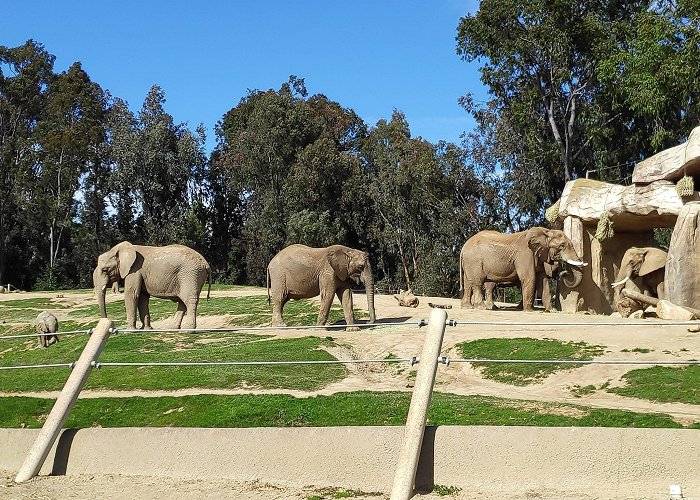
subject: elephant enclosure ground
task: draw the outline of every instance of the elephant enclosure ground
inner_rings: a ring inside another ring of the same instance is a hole
[[[378,322],[409,322],[429,317],[431,303],[453,306],[446,313],[459,324],[446,329],[442,353],[453,358],[463,357],[458,345],[482,339],[548,339],[599,346],[595,360],[671,361],[700,359],[700,334],[689,332],[687,326],[657,326],[654,319],[636,320],[600,316],[508,310],[488,311],[460,309],[459,299],[421,297],[418,308],[400,307],[391,295],[377,295],[375,299]],[[700,422],[700,406],[696,392],[687,393],[682,379],[653,400],[619,394],[627,384],[626,373],[650,367],[634,365],[587,365],[554,372],[534,383],[515,385],[484,377],[483,369],[467,363],[454,363],[438,368],[436,391],[459,396],[482,396],[492,398],[501,406],[530,412],[578,419],[598,409],[625,410],[642,414],[660,414],[685,427],[697,427]],[[284,498],[334,498],[332,492],[282,490],[262,483],[237,484],[122,477],[73,477],[41,478],[19,487],[10,486],[10,473],[6,471],[0,489],[0,498],[61,498],[67,496],[84,499],[98,491],[103,498],[143,497],[154,498],[217,498],[222,496],[259,499]],[[250,394],[282,394],[302,398],[318,395],[328,396],[363,391],[398,393],[410,391],[415,373],[407,364],[372,363],[348,365],[346,373],[319,387],[312,388],[233,385],[216,387],[193,384],[172,390],[159,388],[120,390],[108,386],[84,391],[80,398],[179,397],[205,394],[218,396]],[[301,339],[309,336],[332,337],[333,343],[321,348],[338,359],[366,359],[405,358],[420,355],[426,330],[413,325],[383,326],[357,332],[291,329],[264,332],[270,339],[285,340]],[[50,310],[62,321],[61,331],[75,319],[75,312],[96,305],[91,291],[0,294],[1,335],[8,333],[11,324],[9,304],[28,320],[37,314],[21,308],[16,301],[33,299],[37,307]],[[229,325],[237,319],[216,310],[215,302],[203,307],[198,319],[198,327],[215,328]],[[258,288],[222,288],[212,290],[211,297],[251,297],[259,302],[266,298],[266,290]],[[55,398],[57,390],[37,388],[0,392],[0,405],[10,396],[20,395],[37,398]],[[547,492],[521,492],[509,496],[499,492],[499,498],[549,498]],[[123,311],[121,296],[108,294],[107,298],[114,311]],[[12,344],[0,345],[0,364],[7,365],[8,350]],[[355,308],[366,311],[365,295],[355,293]],[[591,491],[571,498],[605,498],[604,492]],[[216,345],[217,340],[199,333],[198,345]],[[156,314],[153,328],[168,327],[167,319],[159,320]],[[36,350],[36,339],[23,343],[28,350]],[[474,492],[462,492],[454,498],[470,498]],[[378,498],[357,493],[353,498]],[[471,322],[519,324],[465,324]],[[439,498],[434,492],[426,498]],[[479,498],[490,498],[486,491]],[[51,354],[53,346],[44,351]]]

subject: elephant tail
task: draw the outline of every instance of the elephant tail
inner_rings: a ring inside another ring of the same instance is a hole
[[[463,278],[462,259],[462,254],[460,251],[459,262],[459,282],[460,286],[459,290],[463,292],[464,287]]]
[[[267,299],[269,305],[271,303],[270,286],[271,285],[270,280],[269,265],[266,271],[266,279],[267,295]]]
[[[211,287],[212,281],[212,276],[213,274],[211,269],[210,266],[207,270],[208,274],[208,283],[207,300],[209,300],[210,296]]]

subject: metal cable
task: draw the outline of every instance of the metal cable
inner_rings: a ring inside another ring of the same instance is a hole
[[[650,321],[646,320],[643,322],[603,322],[588,323],[584,322],[504,322],[482,321],[459,320],[456,324],[460,326],[469,325],[492,326],[547,326],[551,327],[566,326],[583,326],[587,327],[604,326],[634,326],[638,327],[645,326],[700,326],[700,322],[696,320],[692,321]]]
[[[67,367],[73,368],[75,364],[74,362],[70,363],[45,364],[41,365],[27,365],[5,366],[0,366],[0,370],[24,369],[37,368]]]
[[[67,331],[63,332],[59,331],[54,333],[41,333],[29,334],[9,335],[5,336],[0,334],[0,340],[12,339],[34,337],[42,336],[67,335],[88,334],[88,335],[92,333],[93,329],[92,328],[87,330],[71,331]]]
[[[209,361],[195,362],[107,362],[91,361],[92,367],[99,368],[104,366],[127,367],[142,367],[151,366],[156,367],[220,366],[307,365],[336,364],[387,363],[402,363],[406,362],[412,365],[419,363],[419,357],[415,356],[410,358],[370,359],[332,360],[264,361],[225,361],[213,362]],[[567,364],[590,365],[595,364],[608,365],[700,365],[700,360],[679,360],[675,361],[663,360],[523,360],[466,358],[450,358],[442,355],[438,360],[442,364],[448,365],[452,363],[505,363],[528,364]],[[60,363],[56,364],[0,366],[0,370],[32,368],[73,367],[75,363]]]
[[[192,328],[170,329],[152,329],[148,330],[124,328],[116,328],[118,333],[144,334],[147,333],[179,333],[212,332],[264,331],[281,330],[327,329],[344,329],[349,327],[370,328],[385,326],[401,326],[414,325],[420,327],[427,326],[427,321],[423,319],[417,321],[407,322],[364,323],[349,325],[345,324],[333,325],[316,325],[294,326],[246,326],[223,328]],[[447,326],[456,326],[457,322],[449,319],[446,323]]]
[[[460,358],[454,358],[442,357],[438,360],[444,364],[448,365],[451,363],[508,363],[531,364],[576,364],[587,365],[591,364],[610,365],[700,365],[700,361],[696,360],[685,360],[671,361],[651,360],[647,361],[643,360],[518,360],[496,359]]]
[[[418,363],[418,357],[411,358],[371,359],[345,360],[334,360],[280,361],[231,361],[209,362],[106,362],[92,361],[92,366],[96,368],[100,368],[104,366],[138,367],[145,366],[165,367],[170,366],[236,366],[287,365],[339,364],[380,363],[398,363],[407,362],[413,365]]]

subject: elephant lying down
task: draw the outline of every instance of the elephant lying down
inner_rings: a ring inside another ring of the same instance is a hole
[[[341,301],[347,325],[354,325],[354,319],[351,286],[355,284],[363,284],[366,291],[370,324],[375,322],[374,295],[374,278],[367,253],[340,245],[335,245],[323,248],[314,248],[298,244],[294,244],[282,249],[270,262],[267,269],[268,300],[272,302],[272,326],[284,326],[282,315],[284,306],[289,299],[311,298],[320,295],[321,303],[317,321],[318,325],[325,325],[335,294]]]
[[[464,245],[460,254],[460,284],[463,291],[462,308],[476,307],[482,309],[493,307],[492,290],[497,283],[521,284],[522,290],[524,311],[532,311],[536,289],[540,291],[546,311],[551,309],[551,296],[549,286],[549,278],[554,276],[562,261],[567,264],[564,284],[573,289],[580,284],[582,277],[581,267],[585,265],[580,259],[568,237],[561,230],[551,230],[541,227],[534,227],[527,231],[509,234],[503,234],[496,231],[481,231],[469,239]],[[489,303],[485,303],[482,289],[486,283]]]

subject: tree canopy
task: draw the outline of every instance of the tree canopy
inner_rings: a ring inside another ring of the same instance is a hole
[[[457,55],[467,61],[479,61],[481,79],[490,94],[484,103],[467,94],[459,102],[477,120],[475,129],[464,133],[461,145],[414,136],[407,116],[399,110],[369,125],[354,111],[320,93],[309,96],[304,79],[293,75],[278,88],[249,90],[213,127],[217,145],[209,154],[205,149],[205,127],[176,122],[167,111],[166,90],[154,84],[137,110],[99,86],[77,62],[61,73],[54,69],[55,57],[33,39],[18,47],[0,47],[0,282],[26,288],[90,287],[95,256],[121,240],[157,245],[180,242],[198,250],[208,259],[219,282],[263,285],[267,263],[282,247],[294,243],[322,246],[338,243],[369,251],[380,290],[411,288],[417,293],[458,294],[457,257],[465,239],[485,228],[514,232],[543,222],[544,209],[559,197],[566,181],[586,175],[624,184],[636,162],[682,141],[700,119],[700,3],[696,0],[629,1],[601,0],[482,0],[478,10],[455,21]]]
[[[491,94],[487,103],[476,103],[470,93],[462,99],[463,106],[477,119],[478,128],[469,138],[475,162],[488,158],[502,170],[505,187],[503,196],[517,225],[541,222],[544,208],[558,198],[565,182],[591,172],[601,179],[622,182],[628,177],[635,162],[681,141],[698,122],[698,88],[696,84],[699,59],[698,2],[594,1],[568,0],[560,1],[484,0],[476,13],[463,17],[458,25],[457,52],[466,61],[479,60],[482,81]],[[511,189],[515,184],[528,189]]]

